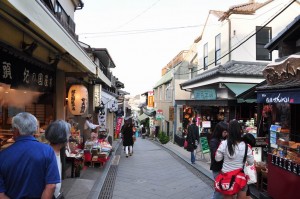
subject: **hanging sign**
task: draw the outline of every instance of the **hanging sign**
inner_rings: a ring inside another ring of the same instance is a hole
[[[72,85],[69,90],[68,95],[68,107],[71,114],[76,115],[82,115],[86,112],[88,105],[88,93],[87,88],[83,85]]]

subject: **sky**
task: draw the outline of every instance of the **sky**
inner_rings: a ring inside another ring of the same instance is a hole
[[[79,36],[79,40],[89,45],[93,48],[106,48],[115,64],[116,68],[111,69],[112,73],[125,85],[124,91],[128,92],[132,96],[138,95],[153,90],[153,86],[158,82],[161,77],[161,71],[181,50],[188,50],[195,40],[201,33],[206,19],[210,10],[219,10],[226,11],[230,6],[248,2],[250,0],[84,0],[84,6],[82,10],[77,10],[75,14],[76,32]]]

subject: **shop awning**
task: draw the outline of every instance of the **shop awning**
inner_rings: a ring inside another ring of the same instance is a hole
[[[248,90],[256,85],[257,84],[251,84],[235,83],[224,83],[225,86],[233,92],[234,92],[236,96],[237,96],[242,93]]]
[[[148,118],[149,116],[143,113],[144,114],[139,115],[138,118],[139,121],[142,121]]]
[[[281,90],[263,91],[258,91],[257,94],[257,103],[283,103],[300,104],[300,90],[299,88],[297,89],[291,89]]]

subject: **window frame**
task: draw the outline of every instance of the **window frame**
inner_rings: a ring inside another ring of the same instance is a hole
[[[204,43],[203,50],[203,70],[207,70],[208,68],[208,43],[206,43],[205,45]]]
[[[273,60],[272,59],[272,53],[268,51],[268,50],[264,48],[265,45],[271,41],[272,37],[272,27],[268,27],[256,26],[256,47],[255,45],[256,51],[256,60],[269,61]],[[263,31],[268,31],[268,41],[262,42],[265,32]],[[268,58],[264,57],[267,55],[268,52]],[[264,53],[266,54],[262,54],[262,52]]]
[[[217,65],[221,64],[221,34],[220,32],[217,36],[216,34],[215,41],[215,65]]]

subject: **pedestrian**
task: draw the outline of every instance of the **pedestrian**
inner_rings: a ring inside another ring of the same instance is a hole
[[[189,125],[187,131],[187,138],[186,138],[188,143],[187,150],[191,152],[191,163],[194,164],[195,164],[195,151],[197,147],[199,140],[199,129],[196,124],[196,120],[195,117],[192,121],[192,124]]]
[[[219,162],[223,160],[222,170],[220,170],[224,173],[232,171],[239,169],[243,169],[244,165],[243,159],[244,159],[246,147],[248,147],[246,156],[246,160],[249,165],[253,165],[254,161],[254,156],[253,156],[251,148],[243,141],[242,140],[242,129],[240,125],[237,120],[233,120],[229,122],[228,131],[228,138],[220,143],[215,155],[215,160]],[[244,188],[237,193],[237,199],[246,199],[247,184]],[[223,195],[223,199],[231,199],[234,197],[231,195]]]
[[[50,145],[44,143],[38,142],[34,135],[38,129],[37,121],[36,117],[29,113],[25,112],[21,112],[12,118],[12,131],[15,142],[9,147],[0,152],[0,198],[11,198],[15,199],[28,198],[35,198],[52,199],[55,190],[56,184],[61,182],[57,165],[55,153]]]
[[[134,135],[132,122],[129,121],[131,120],[126,120],[124,125],[123,132],[123,145],[125,148],[126,157],[128,158],[128,154],[130,157],[132,154],[133,139],[133,135]]]
[[[62,148],[64,148],[66,143],[68,142],[69,134],[70,136],[70,131],[71,127],[70,124],[62,120],[57,120],[53,122],[47,127],[47,128],[45,132],[45,137],[49,142],[55,153],[56,157],[56,159],[60,177],[62,177],[62,165],[60,153]],[[61,183],[57,183],[59,184],[56,184],[56,188],[54,194],[54,198],[63,198],[63,194],[61,191]]]
[[[83,140],[83,145],[85,145],[85,142],[89,139],[91,138],[91,134],[92,130],[93,130],[100,126],[100,125],[93,124],[92,121],[92,114],[88,114],[86,118],[85,124],[84,125]]]
[[[249,145],[250,145],[251,148],[255,147],[256,143],[256,140],[254,136],[252,135],[254,134],[248,133],[247,133],[243,135],[242,140]],[[249,185],[246,193],[247,199],[251,199],[251,194],[250,187]]]
[[[226,122],[222,121],[218,123],[217,124],[213,132],[211,139],[209,143],[211,158],[211,162],[210,169],[212,172],[214,180],[215,179],[217,175],[221,172],[223,161],[217,162],[214,157],[216,151],[221,142],[222,141],[226,139],[228,134],[228,125]],[[223,199],[222,194],[216,191],[215,190],[212,196],[212,199]]]

